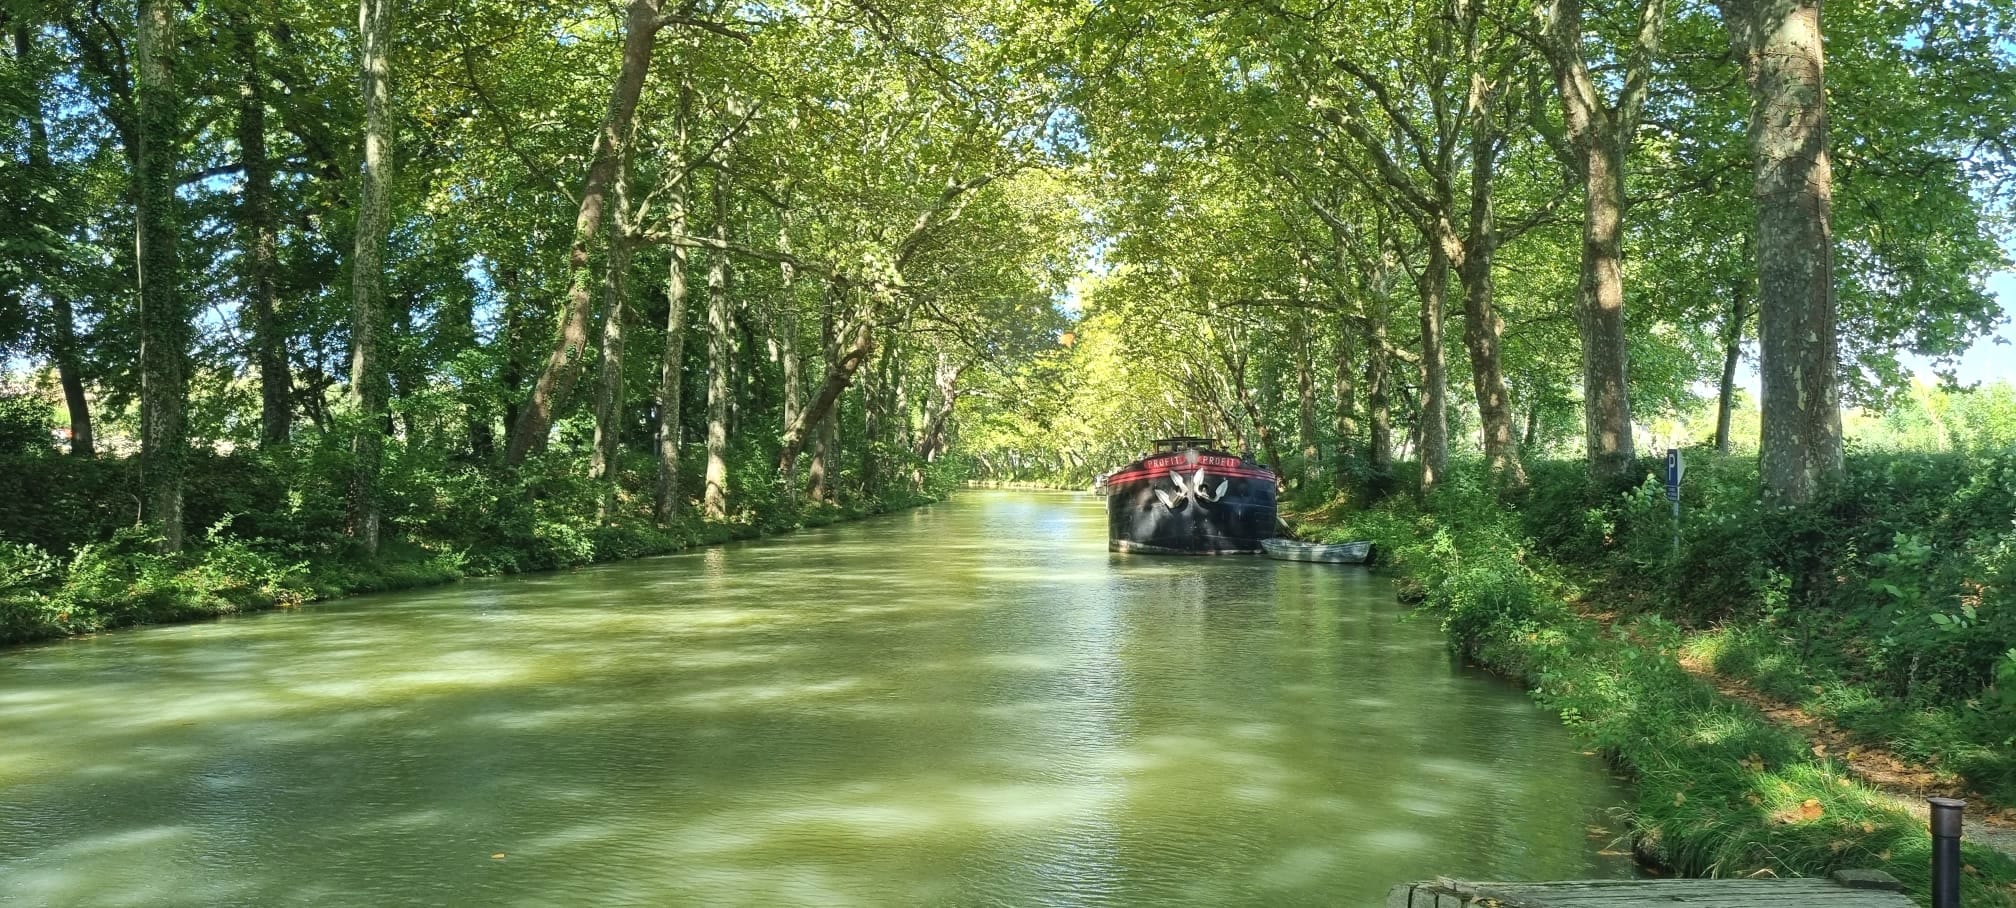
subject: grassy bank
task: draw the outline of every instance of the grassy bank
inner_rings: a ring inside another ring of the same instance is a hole
[[[39,457],[0,462],[0,500],[15,502],[0,529],[0,645],[86,634],[124,626],[175,622],[449,582],[460,578],[556,569],[659,554],[844,521],[938,500],[957,478],[933,475],[924,490],[899,489],[814,505],[763,492],[767,478],[750,470],[742,505],[723,520],[705,520],[690,512],[664,526],[650,519],[649,489],[622,489],[605,520],[595,518],[600,489],[584,481],[566,460],[537,461],[512,476],[470,465],[411,463],[407,471],[389,471],[388,537],[375,555],[365,555],[343,532],[342,490],[327,477],[344,475],[322,459],[334,454],[309,450],[289,459],[213,456],[198,459],[188,501],[191,525],[204,527],[181,553],[162,553],[157,539],[131,523],[135,466],[128,460]],[[649,463],[641,463],[632,475],[650,477]]]
[[[1677,874],[1698,876],[1818,876],[1842,868],[1880,868],[1905,881],[1922,901],[1928,894],[1930,840],[1922,822],[1897,809],[1881,794],[1851,779],[1836,759],[1682,669],[1676,657],[1733,622],[1683,621],[1661,610],[1671,602],[1649,592],[1665,579],[1627,554],[1634,543],[1616,519],[1647,508],[1643,493],[1634,488],[1585,509],[1562,534],[1564,502],[1581,500],[1560,477],[1539,475],[1533,492],[1508,504],[1461,475],[1423,508],[1407,501],[1317,515],[1308,529],[1324,539],[1372,538],[1384,547],[1407,592],[1443,624],[1453,645],[1477,663],[1519,681],[1637,782],[1630,820],[1641,856]],[[2016,862],[1988,849],[1968,847],[1965,886],[1969,905],[2016,905]],[[1585,559],[1564,558],[1533,527],[1554,528],[1557,547],[1589,522],[1609,531]],[[1703,540],[1684,540],[1674,555],[1669,515],[1663,543],[1673,564],[1684,563]],[[1820,659],[1817,645],[1798,658],[1772,663],[1789,676]],[[1833,644],[1845,652],[1857,644],[1837,639]],[[1653,576],[1624,577],[1626,568]],[[1815,607],[1811,600],[1782,608]]]

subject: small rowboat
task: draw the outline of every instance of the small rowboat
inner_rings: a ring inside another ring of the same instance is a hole
[[[1375,548],[1372,542],[1354,542],[1338,544],[1322,544],[1278,538],[1267,538],[1260,543],[1268,557],[1279,560],[1318,563],[1347,564],[1370,564],[1375,558]]]

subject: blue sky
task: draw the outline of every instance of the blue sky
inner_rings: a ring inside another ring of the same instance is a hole
[[[2008,381],[2016,382],[2016,322],[2016,291],[2016,271],[2002,271],[1993,276],[1987,281],[1988,290],[2000,304],[2004,320],[1994,335],[1980,339],[1959,359],[1955,375],[1962,383]],[[1929,374],[1929,364],[1922,360],[1913,360],[1921,374]]]

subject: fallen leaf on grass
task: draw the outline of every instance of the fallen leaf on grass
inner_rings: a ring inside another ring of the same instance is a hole
[[[1817,799],[1808,799],[1803,802],[1798,812],[1801,819],[1810,821],[1818,818],[1824,814],[1824,810]]]

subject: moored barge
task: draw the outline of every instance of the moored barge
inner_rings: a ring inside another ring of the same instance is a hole
[[[1155,440],[1154,452],[1107,475],[1103,481],[1109,518],[1109,549],[1116,552],[1183,555],[1260,554],[1262,541],[1276,534],[1278,476],[1250,458],[1216,449],[1213,439],[1191,436]]]

